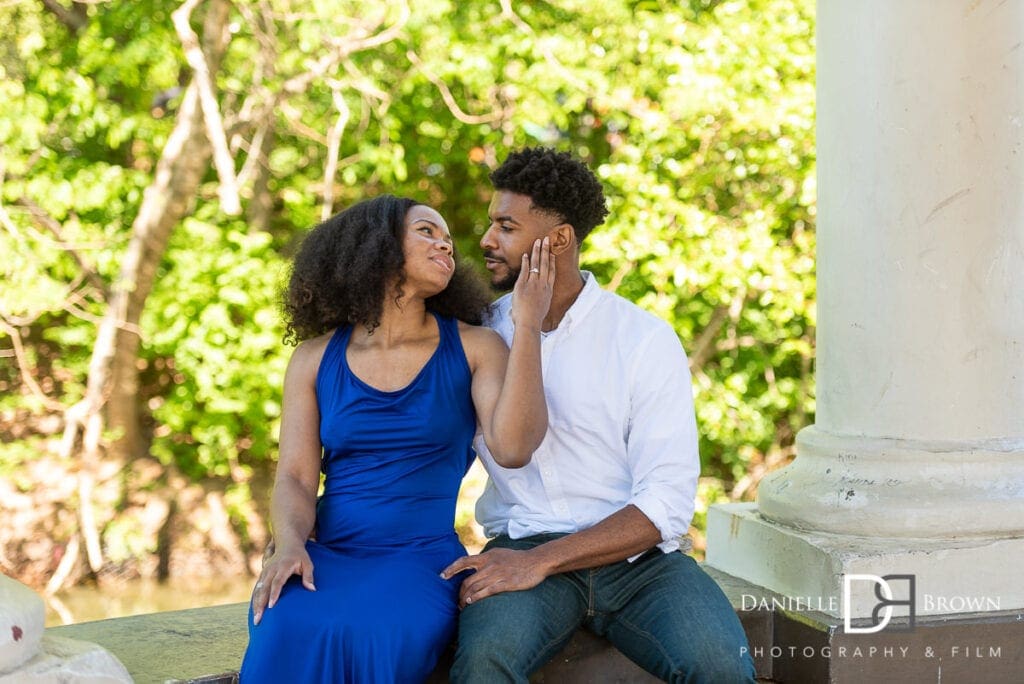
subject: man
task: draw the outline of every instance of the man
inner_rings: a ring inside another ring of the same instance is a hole
[[[523,682],[563,647],[581,624],[605,637],[634,662],[667,681],[741,682],[754,680],[741,625],[724,594],[690,557],[678,551],[692,517],[699,465],[690,373],[679,340],[669,325],[618,296],[601,289],[591,274],[578,270],[581,241],[607,216],[602,188],[591,170],[568,154],[537,147],[512,153],[490,176],[496,190],[489,207],[490,225],[480,244],[494,287],[510,289],[518,276],[523,255],[538,240],[548,240],[556,269],[552,302],[542,325],[542,360],[550,430],[526,467],[506,470],[497,465],[479,439],[475,446],[491,477],[475,511],[490,540],[482,554],[461,558],[442,572],[444,579],[472,568],[462,586],[459,643],[451,678],[455,682]],[[513,330],[510,295],[495,303],[489,324],[510,343]]]

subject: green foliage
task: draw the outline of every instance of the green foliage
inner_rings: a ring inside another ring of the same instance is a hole
[[[179,61],[171,26],[153,24],[159,3],[143,1],[92,11],[87,25],[75,37],[38,3],[8,3],[0,8],[0,23],[19,29],[0,38],[0,143],[3,153],[0,250],[6,257],[0,267],[0,314],[8,324],[18,327],[34,357],[31,370],[39,382],[53,385],[50,394],[68,407],[82,396],[97,320],[104,312],[105,287],[116,278],[129,229],[172,121],[156,120],[148,113],[149,99],[173,68],[176,77]],[[16,373],[0,374],[0,393],[19,386]],[[45,410],[31,393],[23,402],[37,414]],[[146,33],[132,33],[144,25]]]
[[[151,332],[140,356],[154,370],[146,375],[148,402],[157,425],[151,452],[166,463],[173,463],[195,477],[210,476],[226,477],[238,462],[269,459],[274,447],[280,413],[280,402],[287,351],[282,345],[283,329],[277,306],[277,292],[286,268],[267,233],[242,233],[243,226],[215,225],[196,216],[186,220],[174,236],[165,265],[165,273],[146,310],[143,327]]]
[[[233,477],[274,458],[283,371],[290,350],[282,345],[276,292],[296,242],[323,214],[328,132],[343,120],[331,210],[380,191],[412,196],[434,205],[449,219],[460,251],[474,259],[486,223],[487,173],[512,147],[539,143],[572,150],[591,163],[606,186],[612,215],[585,245],[583,260],[601,281],[671,322],[692,357],[705,474],[723,480],[722,488],[706,487],[717,498],[754,463],[788,452],[796,431],[813,419],[814,290],[813,0],[724,0],[513,3],[514,16],[496,3],[417,1],[401,30],[370,49],[357,50],[294,93],[284,87],[342,41],[381,31],[403,18],[400,4],[327,0],[311,4],[241,0],[234,5],[228,49],[214,84],[240,171],[259,126],[270,124],[275,142],[267,160],[271,222],[258,230],[220,212],[216,173],[208,171],[191,215],[175,230],[141,321],[140,396],[153,455],[195,477]],[[172,127],[177,96],[165,116],[150,105],[191,75],[169,17],[179,2],[143,0],[89,5],[86,26],[74,33],[37,3],[9,3],[0,7],[0,22],[19,29],[0,38],[0,145],[3,149],[0,315],[24,341],[28,367],[48,398],[67,406],[82,397],[96,326],[119,270],[136,214]],[[0,331],[0,433],[21,445],[40,445],[37,436],[14,435],[13,422],[55,411],[27,387]],[[271,96],[278,102],[267,117],[245,119]],[[233,510],[244,508],[245,488],[233,490]],[[251,180],[241,189],[245,204],[253,194]],[[359,27],[379,14],[384,24]],[[253,20],[269,5],[271,17]]]
[[[156,540],[146,535],[139,520],[133,517],[123,516],[114,519],[104,530],[104,537],[107,554],[109,559],[116,563],[128,561],[156,551]]]

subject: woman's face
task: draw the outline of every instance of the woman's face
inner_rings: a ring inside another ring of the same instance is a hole
[[[437,211],[427,206],[417,205],[410,209],[405,218],[405,230],[403,243],[404,267],[407,288],[413,288],[425,298],[437,294],[445,289],[453,276],[455,267],[453,242],[446,222]]]

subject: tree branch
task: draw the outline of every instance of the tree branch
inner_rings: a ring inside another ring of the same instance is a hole
[[[268,161],[264,156],[264,142],[271,128],[270,118],[272,114],[268,112],[265,116],[258,117],[261,121],[257,126],[251,141],[245,141],[239,135],[238,147],[246,152],[246,159],[238,175],[238,182],[240,187],[244,187],[248,182],[250,177],[254,176],[256,168],[267,165]]]
[[[241,211],[237,181],[234,168],[234,160],[229,150],[219,107],[213,88],[210,69],[196,33],[192,30],[189,20],[192,11],[200,0],[187,0],[171,16],[185,53],[186,58],[194,73],[194,79],[197,87],[207,134],[212,145],[214,161],[220,182],[218,192],[222,208],[227,215],[238,215]]]
[[[351,76],[350,85],[361,93],[383,102],[385,101],[390,102],[391,96],[386,92],[376,87],[365,74],[362,73],[351,59],[344,59],[343,64],[345,71]]]
[[[556,72],[568,83],[578,89],[585,92],[589,91],[588,84],[578,79],[567,69],[561,63],[536,35],[535,30],[514,11],[511,0],[501,0],[502,15],[517,27],[532,38],[550,67]]]
[[[327,138],[319,131],[308,126],[301,121],[302,112],[285,100],[280,102],[281,110],[289,127],[297,133],[309,139],[327,146]]]
[[[86,4],[79,2],[72,2],[71,8],[67,8],[57,0],[42,0],[43,7],[54,15],[71,33],[76,34],[80,31],[87,25],[88,21]]]
[[[101,293],[106,292],[106,285],[93,266],[86,261],[72,246],[64,241],[61,224],[43,209],[26,196],[18,198],[17,204],[27,209],[36,223],[47,230],[55,236],[60,247],[70,255],[75,261],[88,281]]]
[[[8,311],[5,315],[1,315],[8,325],[14,327],[29,325],[37,319],[44,311],[45,307],[29,311],[27,316],[15,316]],[[2,203],[0,203],[0,225],[16,239],[20,240],[24,239],[18,227],[11,218]],[[97,275],[89,270],[87,266],[82,266],[83,272],[67,289],[66,299],[73,296],[75,288],[79,285],[82,279],[87,277],[91,273],[98,283],[100,297],[102,298],[105,292],[104,285]],[[54,243],[41,233],[28,229],[34,236],[44,243],[54,244],[58,247],[74,255],[74,251],[62,243]]]
[[[11,337],[13,349],[19,368],[22,379],[33,395],[37,397],[48,410],[55,411],[64,411],[64,405],[52,399],[45,394],[32,376],[29,369],[29,363],[22,344],[20,332],[0,319],[0,331]]]
[[[493,111],[487,115],[471,115],[464,112],[459,106],[450,90],[444,81],[429,71],[413,50],[408,50],[406,56],[416,67],[439,91],[446,105],[453,116],[461,122],[469,124],[486,124],[500,121],[504,115],[504,111]]]
[[[335,81],[331,83],[333,98],[333,102],[339,113],[337,118],[328,135],[328,158],[325,170],[323,198],[321,213],[321,220],[327,220],[333,212],[334,186],[334,180],[338,165],[338,157],[342,135],[351,115],[350,108],[344,99],[341,83]]]
[[[342,38],[332,41],[336,50],[325,55],[311,65],[307,71],[292,77],[285,82],[282,90],[287,93],[294,94],[303,93],[311,82],[321,77],[334,67],[350,54],[388,43],[397,38],[410,17],[411,12],[407,2],[401,2],[401,14],[394,24],[379,33],[359,38]],[[381,24],[382,19],[376,23]],[[366,30],[364,25],[361,30]]]
[[[724,305],[719,305],[713,310],[711,318],[696,340],[689,358],[689,364],[691,371],[702,367],[710,358],[715,349],[714,342],[728,318],[729,308]]]
[[[621,265],[613,275],[605,289],[611,292],[616,292],[624,279],[636,266],[636,262],[632,260],[629,260],[622,263]]]
[[[76,534],[72,534],[65,548],[63,556],[56,570],[48,582],[44,590],[44,594],[49,598],[61,588],[70,574],[78,558],[80,549],[79,536]]]
[[[244,187],[253,170],[252,165],[253,150],[259,155],[273,116],[276,97],[265,84],[276,75],[277,51],[273,21],[266,0],[259,0],[259,14],[254,13],[252,7],[245,3],[236,4],[237,8],[251,28],[260,46],[255,62],[248,92],[234,119],[234,123],[227,128],[243,128],[238,124],[249,124],[256,122],[256,135],[248,147],[246,161],[238,175],[238,187]],[[231,131],[231,139],[229,148],[233,154],[245,145],[240,131]],[[273,138],[272,130],[269,139]]]
[[[122,257],[118,276],[111,285],[105,314],[97,330],[87,373],[85,397],[65,412],[65,429],[61,444],[61,455],[72,453],[81,434],[78,500],[79,528],[92,572],[98,572],[103,562],[98,524],[92,500],[100,459],[105,420],[114,429],[123,430],[121,438],[105,454],[108,461],[123,463],[137,453],[138,421],[134,412],[137,408],[137,354],[139,339],[138,334],[125,334],[128,324],[137,324],[155,281],[160,261],[174,227],[189,210],[208,165],[209,143],[205,130],[198,83],[194,79],[185,92],[175,118],[175,124],[167,140],[132,225],[130,241]],[[228,42],[227,26],[230,8],[228,0],[212,0],[206,4],[203,34],[203,49],[213,65],[218,65]]]

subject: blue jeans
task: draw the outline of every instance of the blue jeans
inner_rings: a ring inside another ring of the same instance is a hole
[[[450,681],[460,683],[528,682],[528,677],[562,649],[581,625],[615,645],[623,654],[655,676],[670,682],[708,682],[719,684],[754,681],[754,667],[748,653],[746,636],[731,604],[714,581],[690,557],[678,552],[666,554],[655,548],[636,560],[554,575],[532,589],[494,595],[466,607],[460,615],[458,647]],[[563,535],[543,534],[514,541],[503,535],[491,541],[486,548],[528,549]]]

